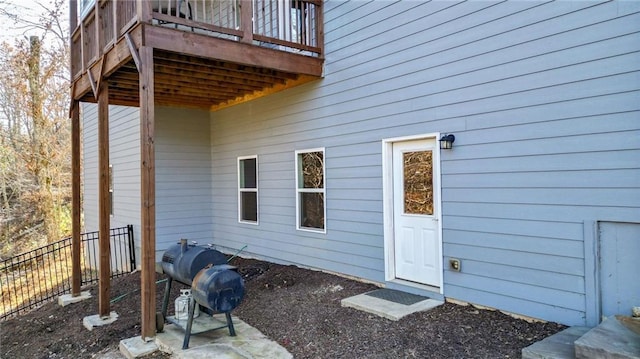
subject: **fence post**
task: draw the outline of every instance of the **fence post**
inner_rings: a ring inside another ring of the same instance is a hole
[[[130,271],[132,271],[137,268],[136,267],[135,247],[135,243],[133,229],[133,225],[127,225],[129,240],[129,251],[130,267]]]

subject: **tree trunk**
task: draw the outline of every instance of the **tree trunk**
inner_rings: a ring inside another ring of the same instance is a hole
[[[40,81],[40,54],[41,46],[40,39],[36,36],[30,36],[30,52],[28,64],[29,70],[28,81],[29,85],[30,107],[31,115],[33,122],[32,151],[32,158],[31,162],[38,190],[39,200],[39,213],[44,222],[45,234],[47,238],[47,242],[52,242],[59,239],[58,223],[56,214],[54,198],[52,190],[51,161],[51,154],[49,150],[48,125],[43,113],[43,99]]]

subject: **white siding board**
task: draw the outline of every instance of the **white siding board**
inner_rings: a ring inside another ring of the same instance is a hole
[[[529,123],[545,123],[565,119],[592,118],[609,115],[614,113],[635,112],[640,111],[640,91],[631,91],[625,93],[607,94],[593,98],[577,99],[567,102],[548,103],[543,106],[534,106],[525,108],[509,109],[497,112],[482,114],[464,119],[467,130],[498,128]],[[573,129],[580,132],[580,129]]]
[[[618,169],[603,173],[602,171],[588,170],[541,172],[523,172],[504,174],[506,173],[463,174],[442,175],[442,181],[447,183],[447,188],[570,188],[634,188],[640,181],[640,169]]]
[[[464,216],[476,216],[480,213],[484,216],[490,218],[520,219],[527,220],[552,221],[561,221],[565,222],[575,220],[578,218],[596,218],[606,221],[612,221],[612,217],[621,222],[633,222],[637,220],[638,216],[638,211],[637,207],[624,208],[623,207],[591,206],[575,206],[540,204],[514,204],[492,203],[448,202],[443,207],[443,215],[447,216],[451,215]]]
[[[485,217],[478,213],[478,217],[464,217],[452,215],[443,219],[443,228],[479,232],[494,233],[512,235],[531,236],[556,239],[565,240],[572,240],[581,241],[583,233],[582,223],[572,223],[513,219],[493,218]]]
[[[534,270],[526,268],[507,266],[497,263],[491,263],[469,260],[464,262],[464,272],[472,275],[483,276],[487,273],[500,273],[500,279],[507,281],[517,282],[530,285],[538,286],[542,283],[545,283],[545,287],[556,290],[565,291],[579,294],[584,293],[585,289],[583,277],[579,276],[539,270]],[[449,276],[453,279],[456,273],[450,272]]]
[[[550,318],[561,318],[568,325],[582,325],[579,323],[584,323],[585,318],[584,312],[577,310],[573,310],[557,306],[550,306],[546,303],[540,303],[515,296],[508,296],[503,293],[494,293],[483,290],[479,290],[465,286],[449,285],[445,285],[446,292],[453,297],[457,298],[466,297],[470,303],[492,303],[492,308],[498,308],[503,311],[511,312],[533,317],[537,317],[541,313],[545,313]]]
[[[579,311],[584,308],[584,294],[575,293],[564,290],[558,290],[546,287],[534,286],[517,282],[511,282],[480,276],[467,275],[463,276],[458,276],[451,280],[452,284],[464,286],[471,289],[483,290],[512,297],[518,297],[527,292],[527,299],[533,302],[544,303],[549,297],[553,297],[555,305],[562,308]]]
[[[574,240],[560,240],[556,238],[541,237],[536,235],[507,234],[490,232],[476,231],[472,229],[450,229],[448,228],[443,231],[447,238],[446,243],[478,247],[508,250],[514,251],[544,254],[581,259],[584,254],[584,246],[582,241]]]
[[[582,259],[561,256],[517,251],[502,249],[488,248],[454,244],[445,244],[444,249],[445,256],[459,258],[463,261],[472,260],[490,263],[499,263],[510,266],[517,267],[554,272],[565,274],[580,276],[584,276],[584,264]],[[501,273],[489,273],[498,279]],[[463,273],[460,277],[465,277],[467,273]],[[539,284],[544,286],[544,283]]]
[[[248,246],[250,251],[253,251],[253,246],[267,245],[271,248],[282,248],[283,252],[294,254],[295,253],[307,253],[310,257],[322,258],[327,257],[334,261],[338,261],[347,264],[349,263],[349,259],[354,252],[361,252],[361,255],[371,254],[370,261],[358,263],[360,267],[369,267],[374,269],[379,257],[382,253],[382,248],[363,245],[355,245],[352,243],[340,241],[331,242],[324,240],[310,237],[301,239],[292,234],[290,235],[274,229],[266,228],[265,231],[276,236],[267,240],[254,238],[245,238],[240,231],[222,232],[225,239],[242,238],[242,241]],[[221,242],[213,241],[216,245]]]
[[[496,124],[490,128],[485,121],[481,122],[485,127],[467,131],[467,137],[464,143],[468,145],[496,143],[501,142],[551,138],[559,140],[567,136],[585,135],[635,130],[640,129],[640,124],[637,119],[640,108],[640,103],[624,112],[591,114],[588,119],[584,116],[547,119],[547,115],[544,121],[538,122],[519,123],[515,120],[502,124]],[[531,121],[533,117],[543,115],[539,113],[527,113],[525,118]],[[619,106],[605,108],[600,111],[621,110]],[[600,101],[598,105],[604,105]]]
[[[446,159],[442,166],[442,173],[489,173],[512,172],[547,171],[595,170],[607,170],[630,169],[638,168],[637,160],[640,156],[640,149],[620,151],[603,151],[580,153],[549,154],[547,155],[499,158],[499,162],[492,158],[456,160]]]
[[[613,188],[593,188],[588,191],[581,188],[545,188],[541,189],[533,188],[503,188],[499,189],[491,188],[482,189],[481,191],[475,189],[461,188],[451,189],[443,188],[442,195],[447,201],[456,202],[502,203],[538,204],[584,206],[592,206],[596,202],[599,206],[620,207],[637,207],[640,202],[640,192],[627,189]]]

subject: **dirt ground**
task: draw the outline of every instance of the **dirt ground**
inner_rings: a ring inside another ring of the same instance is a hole
[[[246,295],[242,303],[233,313],[283,346],[297,358],[520,358],[522,348],[565,328],[556,323],[531,323],[494,311],[447,303],[430,311],[413,314],[396,322],[349,308],[340,307],[340,299],[375,289],[375,286],[320,272],[249,259],[236,258],[231,262],[238,267],[246,282]],[[99,358],[109,352],[117,351],[119,341],[140,334],[140,313],[139,274],[135,273],[112,281],[111,298],[127,294],[110,307],[120,315],[114,324],[88,331],[82,325],[83,317],[97,313],[97,287],[91,287],[92,299],[65,307],[49,303],[25,315],[0,323],[0,358]],[[165,284],[159,283],[157,289],[157,305],[159,310]],[[171,300],[175,300],[180,288],[174,284]],[[165,354],[157,352],[147,358],[168,358]]]

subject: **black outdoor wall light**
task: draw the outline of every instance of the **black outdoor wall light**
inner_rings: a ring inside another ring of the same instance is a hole
[[[455,141],[455,136],[452,134],[446,134],[442,136],[439,141],[440,143],[440,149],[451,149],[454,141]]]

